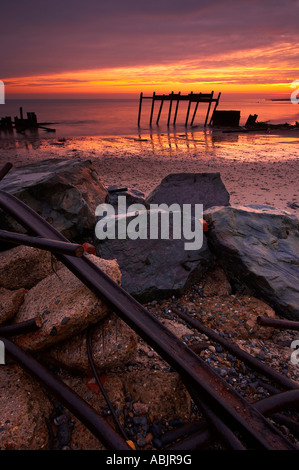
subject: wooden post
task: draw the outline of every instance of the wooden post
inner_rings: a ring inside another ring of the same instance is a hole
[[[180,97],[179,99],[181,92],[180,93],[179,91],[178,96],[176,107],[174,118],[173,124],[175,125],[178,111],[179,103]]]
[[[191,97],[189,100],[188,108],[186,116],[185,127],[187,126],[189,116],[191,104]],[[193,93],[191,90],[190,97]]]
[[[205,121],[204,125],[206,128],[207,123],[210,110],[213,97],[214,90],[213,92],[212,90],[211,95],[210,101],[209,103],[207,112]]]
[[[191,122],[191,125],[193,125],[194,120],[197,110],[199,102],[198,100],[196,103],[196,104],[193,115]],[[201,93],[200,94],[201,96]]]
[[[171,115],[172,105],[173,100],[171,95],[169,108],[168,119],[167,126],[169,126],[170,119]],[[174,92],[172,90],[171,94],[172,96]]]
[[[138,119],[138,127],[140,127],[140,122],[141,112],[142,104],[143,94],[141,91],[140,96],[139,108]]]
[[[216,109],[218,105],[221,94],[221,92],[219,92],[218,97],[215,103],[215,107],[214,108],[213,113],[210,120],[209,124],[210,126],[213,120],[213,116]]]
[[[152,125],[152,121],[154,108],[155,96],[155,92],[153,92],[152,103],[151,111],[150,120],[150,126]]]
[[[164,98],[162,97],[160,106],[159,111],[157,118],[156,124],[158,125],[159,123],[159,121],[163,105],[164,101]]]

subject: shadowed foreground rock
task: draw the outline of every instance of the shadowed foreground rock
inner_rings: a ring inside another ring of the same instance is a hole
[[[146,204],[160,204],[164,203],[168,205],[175,203],[179,203],[182,207],[183,204],[203,204],[203,210],[207,209],[210,207],[219,205],[224,206],[229,205],[229,195],[222,181],[219,173],[215,172],[216,173],[176,173],[166,176],[156,188],[151,193],[146,199]]]
[[[185,238],[183,227],[181,227],[181,238],[174,238],[174,226],[172,216],[169,217],[169,239],[156,238],[150,238],[151,217],[154,211],[145,211],[146,225],[146,230],[140,230],[140,238],[132,239],[128,232],[128,226],[136,220],[133,214],[117,216],[112,220],[116,223],[122,218],[127,228],[125,238],[108,239],[95,242],[98,255],[105,259],[116,259],[122,274],[122,287],[139,300],[144,301],[151,299],[160,298],[171,295],[179,295],[194,282],[200,278],[212,261],[212,257],[207,245],[206,237],[203,233],[202,247],[195,249],[186,249],[186,244],[193,243],[196,238],[189,239]],[[194,219],[191,219],[192,232],[195,231]],[[199,222],[197,230],[197,238],[202,227]],[[161,219],[158,220],[159,234],[161,229]]]
[[[291,319],[299,319],[299,244],[298,219],[290,214],[268,206],[235,206],[233,207],[216,207],[206,210],[203,216],[209,225],[208,240],[210,249],[214,251],[233,282],[246,284],[249,288],[266,301],[280,314]]]
[[[110,311],[106,304],[100,299],[88,288],[72,273],[65,266],[58,271],[40,282],[28,292],[23,303],[14,319],[14,323],[25,321],[40,315],[42,322],[41,328],[34,332],[25,334],[16,338],[15,342],[21,347],[26,350],[36,351],[47,348],[54,344],[61,342],[78,333],[89,326],[98,322],[107,315]],[[113,260],[103,260],[93,255],[88,255],[94,263],[116,282],[120,283],[120,272],[117,263]]]
[[[35,285],[44,278],[53,273],[53,263],[51,261],[51,253],[47,251],[25,246],[18,246],[0,253],[0,286],[1,286],[7,289],[17,289],[22,288],[29,289]]]
[[[98,205],[105,202],[108,194],[91,161],[76,159],[50,159],[16,168],[10,172],[0,184],[0,189],[12,194],[27,204],[68,238],[76,239],[89,230],[93,230],[95,222],[95,210]],[[1,212],[0,217],[0,224],[2,229],[14,231],[20,231],[20,227],[12,218]]]
[[[45,420],[49,418],[52,408],[46,396],[39,385],[28,376],[19,366],[13,365],[0,366],[0,393],[1,409],[0,432],[1,436],[0,443],[0,450],[40,450],[48,448],[49,440],[49,434]]]
[[[108,370],[121,366],[134,358],[137,350],[137,334],[130,328],[119,318],[115,315],[111,314],[101,322],[91,327],[90,331],[91,349],[93,360],[98,372],[102,372]],[[58,366],[74,372],[86,374],[92,374],[87,354],[87,334],[85,330],[83,333],[73,337],[69,340],[49,349],[43,356],[44,358]]]

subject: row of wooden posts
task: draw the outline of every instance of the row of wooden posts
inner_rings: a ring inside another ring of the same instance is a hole
[[[208,103],[208,107],[204,124],[205,127],[207,124],[212,104],[214,103],[214,109],[209,124],[212,124],[213,115],[218,105],[221,94],[220,92],[216,98],[213,91],[211,93],[194,93],[192,92],[186,95],[182,95],[181,92],[176,93],[172,92],[167,95],[165,94],[159,95],[154,92],[152,96],[143,96],[142,91],[140,94],[138,121],[138,127],[140,127],[142,104],[143,100],[152,100],[150,119],[149,124],[152,125],[154,113],[154,107],[156,102],[160,102],[158,114],[156,120],[156,124],[159,125],[163,105],[165,101],[169,101],[168,117],[167,124],[169,127],[170,123],[173,103],[176,102],[175,111],[173,121],[173,125],[176,125],[179,103],[183,101],[188,101],[188,106],[185,121],[185,126],[188,126],[189,117],[192,103],[196,103],[191,121],[191,125],[193,125],[199,103]]]

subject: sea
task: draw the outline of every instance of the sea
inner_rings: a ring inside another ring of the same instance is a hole
[[[174,113],[173,105],[170,126],[167,126],[169,103],[164,104],[158,126],[155,124],[158,113],[159,103],[155,103],[152,128],[149,125],[151,100],[143,100],[141,112],[140,127],[138,127],[139,98],[133,99],[112,99],[63,99],[7,100],[5,104],[0,105],[0,117],[11,116],[14,120],[15,116],[20,116],[20,107],[25,118],[28,112],[35,112],[39,123],[45,123],[49,128],[56,129],[56,137],[104,136],[137,135],[152,132],[178,132],[185,131],[185,121],[187,110],[187,102],[180,103],[175,127],[172,125]],[[241,112],[240,125],[244,125],[250,114],[257,114],[257,121],[265,121],[275,124],[287,122],[293,124],[299,120],[299,105],[295,105],[290,101],[272,101],[268,99],[252,98],[229,99],[224,97],[219,100],[218,110],[236,110]],[[192,128],[193,131],[202,130],[207,110],[207,104],[203,103],[198,106]],[[191,107],[189,125],[194,111]],[[42,137],[53,136],[44,132]],[[2,132],[0,139],[5,138]]]
[[[169,114],[169,102],[164,104],[158,126],[156,122],[159,110],[159,103],[155,103],[152,122],[150,127],[151,100],[143,100],[140,118],[140,123],[138,127],[139,98],[119,99],[113,98],[101,99],[7,99],[5,104],[0,105],[0,117],[20,117],[21,109],[24,117],[32,111],[36,114],[38,122],[46,128],[33,129],[22,132],[0,132],[0,155],[3,159],[10,158],[16,162],[25,157],[29,161],[37,149],[41,158],[72,156],[85,157],[91,155],[107,155],[123,157],[135,155],[139,158],[149,157],[154,154],[178,158],[196,158],[205,154],[208,158],[215,155],[226,159],[233,158],[250,160],[265,159],[279,160],[287,158],[299,159],[299,135],[298,128],[284,133],[276,133],[255,132],[251,133],[216,131],[209,126],[204,127],[208,104],[204,103],[199,104],[192,127],[190,124],[196,104],[192,103],[187,127],[185,124],[188,102],[180,102],[175,127],[173,122],[175,108],[173,104],[169,127],[167,123]],[[267,122],[271,124],[295,124],[299,119],[299,104],[293,104],[290,100],[282,101],[273,101],[257,97],[243,97],[233,98],[222,96],[219,101],[218,110],[235,110],[241,113],[240,123],[241,127],[246,123],[248,116],[256,114],[258,122]],[[212,116],[213,104],[209,116]]]

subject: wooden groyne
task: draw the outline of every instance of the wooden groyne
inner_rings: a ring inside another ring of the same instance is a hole
[[[36,114],[33,112],[27,112],[27,118],[24,118],[23,112],[23,108],[21,107],[19,108],[20,116],[14,116],[14,122],[10,116],[2,117],[0,120],[0,131],[12,131],[14,128],[17,132],[21,132],[27,129],[41,128],[49,132],[55,132],[55,129],[46,127],[42,124],[38,122]]]
[[[208,103],[208,107],[204,124],[205,127],[208,122],[210,112],[212,104],[214,104],[214,109],[209,124],[211,124],[213,118],[213,114],[218,105],[221,94],[220,92],[215,98],[213,90],[211,93],[195,93],[191,92],[186,95],[182,95],[181,92],[176,93],[172,92],[169,94],[158,95],[154,91],[152,96],[143,96],[142,91],[140,94],[138,121],[138,127],[140,127],[141,114],[142,110],[142,104],[143,100],[152,100],[150,119],[149,124],[152,125],[155,103],[159,102],[160,104],[156,120],[156,124],[159,125],[159,123],[164,102],[169,102],[167,125],[170,125],[173,104],[175,104],[175,110],[173,120],[173,125],[177,124],[176,123],[179,105],[180,102],[184,101],[188,101],[188,106],[185,119],[185,126],[189,125],[188,124],[192,103],[195,103],[193,114],[191,120],[191,125],[193,125],[199,103]]]

